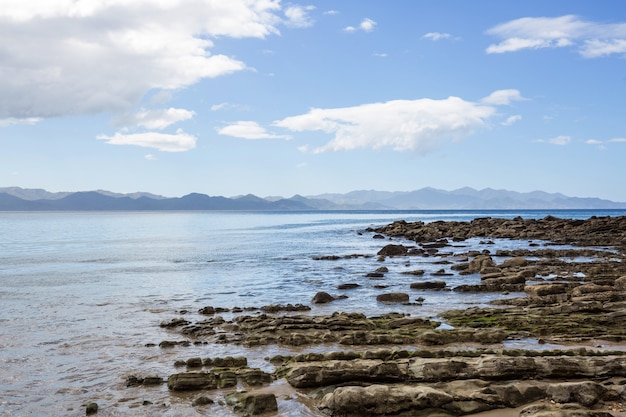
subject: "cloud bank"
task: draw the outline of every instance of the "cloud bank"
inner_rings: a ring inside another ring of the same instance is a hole
[[[488,45],[487,54],[513,52],[525,49],[559,48],[570,47],[576,48],[578,53],[585,58],[594,58],[617,54],[626,55],[626,23],[601,23],[585,21],[574,15],[567,15],[558,17],[529,17],[517,19],[498,25],[488,30],[487,34],[503,39],[500,43]]]
[[[313,149],[313,153],[369,148],[373,149],[390,148],[399,151],[414,151],[420,153],[426,153],[435,149],[447,141],[463,139],[486,126],[490,118],[496,115],[497,105],[509,104],[513,100],[523,99],[517,90],[501,90],[493,93],[478,103],[464,100],[455,96],[439,100],[432,99],[396,100],[344,108],[324,109],[315,108],[304,114],[290,117],[274,122],[273,125],[297,132],[310,131],[320,131],[334,136],[326,145]]]
[[[86,1],[60,0],[4,0],[0,9],[0,48],[2,55],[0,62],[0,119],[22,119],[45,118],[65,115],[128,111],[150,90],[171,90],[185,88],[204,78],[212,78],[246,69],[246,63],[232,57],[212,52],[215,47],[213,40],[221,37],[240,38],[262,38],[279,33],[278,24],[290,22],[300,26],[308,24],[306,9],[289,8],[286,21],[277,15],[281,8],[278,0],[251,1],[243,0],[132,1],[120,0]]]

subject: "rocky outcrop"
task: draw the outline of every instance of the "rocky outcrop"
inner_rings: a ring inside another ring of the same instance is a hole
[[[320,389],[325,392],[318,406],[331,416],[391,416],[395,415],[442,416],[461,416],[499,408],[513,408],[545,399],[556,403],[578,403],[581,410],[604,401],[623,401],[626,396],[618,378],[626,372],[626,354],[605,355],[586,352],[557,355],[547,352],[543,354],[535,351],[482,352],[428,352],[424,351],[406,352],[393,361],[389,352],[361,352],[359,359],[331,360],[313,356],[309,362],[290,362],[282,366],[279,372],[295,388]],[[573,382],[558,382],[561,378]],[[445,357],[431,357],[443,353]]]
[[[511,239],[552,241],[558,244],[575,244],[583,246],[625,245],[626,239],[626,216],[616,217],[592,217],[586,220],[559,219],[550,215],[542,219],[525,219],[518,217],[513,219],[493,218],[478,218],[468,222],[448,221],[449,222],[437,221],[431,223],[398,221],[383,227],[368,229],[369,231],[392,237],[400,237],[419,242],[433,242],[445,238],[452,238],[457,241],[475,237],[507,238]]]

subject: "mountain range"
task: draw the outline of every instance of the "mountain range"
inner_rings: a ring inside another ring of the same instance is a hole
[[[442,190],[428,187],[413,191],[384,191],[366,190],[310,196],[295,195],[289,198],[277,197],[262,198],[251,194],[233,197],[213,196],[195,193],[173,198],[147,193],[121,194],[102,190],[82,192],[50,192],[40,189],[27,189],[16,187],[0,188],[0,211],[35,211],[136,210],[285,210],[433,210],[441,209],[454,210],[511,209],[626,209],[626,203],[594,198],[569,197],[562,194],[537,191],[523,193],[505,190],[486,189],[478,190],[466,187],[451,191]]]

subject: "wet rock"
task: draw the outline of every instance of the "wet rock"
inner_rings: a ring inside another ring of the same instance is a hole
[[[407,275],[421,276],[424,275],[425,271],[423,270],[413,270],[411,271],[407,271],[401,272],[402,274]]]
[[[230,368],[234,368],[247,367],[247,358],[242,356],[234,357],[230,356],[226,356],[226,357],[206,358],[203,361],[203,365],[209,367]]]
[[[492,268],[497,267],[491,256],[487,255],[478,255],[471,260],[468,265],[467,272],[470,273],[475,273],[479,272],[482,273],[487,273],[492,271],[488,268]]]
[[[360,285],[356,283],[346,283],[344,284],[339,284],[337,287],[337,289],[341,290],[354,289],[360,287]]]
[[[97,403],[93,402],[90,403],[86,405],[86,415],[92,415],[97,413],[99,407]]]
[[[447,286],[446,285],[445,281],[428,281],[424,282],[415,282],[410,284],[410,288],[412,289],[421,290],[439,290],[443,289]]]
[[[259,369],[246,369],[239,372],[238,375],[247,385],[252,386],[258,386],[269,383],[273,381],[272,375],[264,372]]]
[[[403,245],[399,244],[398,245],[394,244],[388,244],[380,250],[377,254],[377,255],[382,256],[403,256],[407,254],[408,250],[408,248]]]
[[[192,405],[193,406],[195,407],[209,405],[214,403],[214,401],[208,397],[204,396],[201,396],[193,400]]]
[[[226,402],[232,407],[234,411],[244,416],[257,415],[270,412],[274,412],[278,410],[276,396],[271,393],[260,393],[237,392],[226,395]]]
[[[409,301],[409,295],[405,293],[399,292],[380,294],[376,297],[377,302],[394,303],[404,303]]]
[[[201,314],[206,315],[214,315],[216,312],[215,308],[211,306],[207,306],[202,308],[197,311]]]
[[[321,291],[316,293],[312,300],[313,305],[314,304],[322,304],[329,303],[336,300],[337,299],[329,294],[329,293]]]
[[[166,328],[170,328],[182,326],[190,324],[191,323],[183,318],[175,318],[171,320],[166,322],[162,322],[160,323],[160,327]]]
[[[189,391],[209,389],[213,389],[217,388],[217,380],[215,375],[211,373],[200,372],[172,374],[168,379],[167,385],[169,390],[174,391]]]
[[[158,376],[148,376],[143,379],[142,384],[142,385],[147,386],[159,385],[163,383],[163,378],[162,378]]]
[[[299,303],[294,305],[290,304],[283,305],[277,304],[273,304],[261,307],[260,310],[267,313],[275,313],[285,311],[289,312],[300,311],[310,311],[311,307]]]
[[[203,362],[201,358],[199,357],[195,357],[193,358],[189,358],[186,362],[186,366],[190,368],[196,368],[201,367],[203,366]]]

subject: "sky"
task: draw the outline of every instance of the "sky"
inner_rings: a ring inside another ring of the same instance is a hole
[[[175,198],[193,192],[211,195],[234,196],[251,193],[262,197],[343,193],[355,190],[409,191],[427,187],[452,190],[466,186],[528,192],[537,190],[626,202],[626,2],[619,0],[479,0],[322,0],[288,2],[276,0],[0,0],[0,187],[42,188],[52,192],[102,189],[120,193],[147,192]]]

